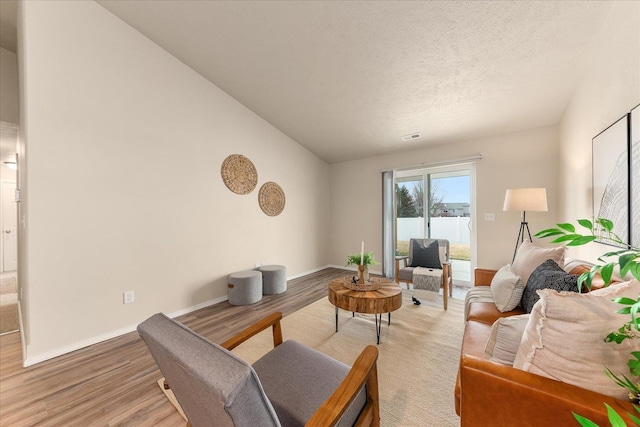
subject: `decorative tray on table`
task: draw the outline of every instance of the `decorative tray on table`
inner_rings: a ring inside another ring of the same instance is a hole
[[[353,278],[356,277],[357,282],[357,276],[346,276],[342,278],[343,282],[343,285],[347,288],[351,290],[360,291],[373,291],[379,289],[382,282],[381,278],[377,277],[370,277],[369,281],[368,281],[363,284],[358,284],[353,282]]]

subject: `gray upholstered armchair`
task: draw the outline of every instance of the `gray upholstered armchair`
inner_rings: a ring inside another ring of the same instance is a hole
[[[408,256],[397,256],[395,260],[396,264],[395,276],[398,283],[405,282],[408,289],[413,283],[415,292],[416,286],[414,283],[414,272],[417,267],[422,267],[430,270],[434,270],[438,275],[439,287],[443,287],[443,306],[446,311],[448,303],[448,297],[452,296],[453,281],[451,272],[450,251],[450,244],[448,240],[444,239],[419,239],[411,238],[409,245],[409,252]],[[432,243],[438,247],[434,257],[429,255],[429,248]]]
[[[366,346],[352,367],[292,340],[283,342],[280,323],[282,313],[273,313],[220,345],[211,342],[160,312],[140,324],[138,330],[188,419],[187,426],[244,426],[248,427],[291,426],[379,426],[379,407],[377,377],[377,361],[378,351],[375,346]],[[274,348],[251,366],[229,351],[253,336],[269,327],[273,329]]]

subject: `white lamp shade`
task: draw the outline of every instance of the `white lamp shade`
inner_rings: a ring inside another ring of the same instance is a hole
[[[533,211],[544,212],[548,211],[546,192],[546,188],[521,188],[517,189],[507,189],[506,192],[503,209],[505,211]]]

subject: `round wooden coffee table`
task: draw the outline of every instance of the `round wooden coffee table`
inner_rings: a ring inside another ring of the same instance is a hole
[[[376,330],[377,344],[379,344],[380,338],[380,333],[383,313],[388,313],[388,325],[391,321],[391,312],[396,310],[402,306],[402,291],[400,287],[397,283],[384,279],[380,284],[379,289],[371,291],[362,291],[352,290],[345,287],[343,278],[338,278],[331,281],[328,288],[328,298],[331,304],[335,306],[336,332],[338,332],[338,312],[340,308],[348,311],[361,313],[374,314],[376,321]]]

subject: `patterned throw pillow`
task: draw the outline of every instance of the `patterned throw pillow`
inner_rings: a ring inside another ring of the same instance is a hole
[[[579,276],[569,274],[559,267],[554,260],[550,259],[541,264],[532,272],[522,295],[520,305],[527,313],[531,313],[534,305],[540,298],[537,291],[543,289],[552,289],[558,291],[578,292],[577,280]]]
[[[440,256],[439,245],[437,241],[434,241],[425,246],[420,242],[416,240],[413,245],[412,263],[410,267],[420,267],[438,269],[442,269],[442,265],[440,261]]]

